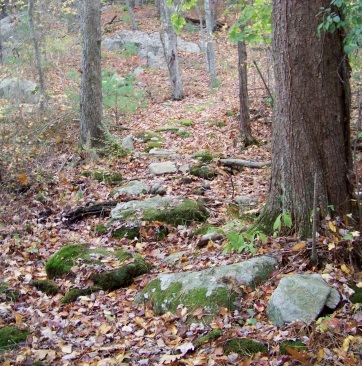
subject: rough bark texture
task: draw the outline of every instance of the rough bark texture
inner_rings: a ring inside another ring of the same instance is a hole
[[[101,75],[101,26],[100,22],[101,8],[100,0],[81,0],[81,7],[82,37],[82,73],[81,96],[81,103],[80,107],[81,111],[81,144],[90,148],[93,147],[102,146],[104,142],[104,134],[101,123],[102,121],[102,98]]]
[[[135,19],[135,15],[133,9],[133,7],[130,0],[125,0],[126,5],[129,13],[131,17],[133,30],[138,30],[138,28],[137,23]]]
[[[240,119],[239,128],[242,146],[246,147],[256,142],[252,136],[251,129],[250,113],[249,108],[249,101],[247,83],[247,59],[246,44],[242,41],[238,41],[238,64],[239,86]]]
[[[313,206],[314,176],[317,174],[318,205],[321,209],[321,216],[326,215],[329,205],[334,205],[334,214],[350,213],[350,201],[352,190],[348,177],[351,167],[350,128],[350,98],[348,61],[343,52],[342,36],[338,33],[325,33],[320,39],[317,34],[317,27],[321,20],[317,15],[321,7],[330,7],[330,0],[319,0],[308,2],[297,0],[273,0],[273,20],[274,24],[273,47],[276,83],[272,146],[272,165],[270,194],[258,224],[267,231],[281,212],[291,213],[295,231],[305,237],[311,233],[310,217]]]
[[[45,98],[45,85],[43,69],[42,64],[40,51],[37,33],[35,29],[34,18],[34,0],[29,0],[28,5],[28,19],[31,36],[33,43],[35,57],[37,72],[38,70],[39,81],[40,103],[40,108],[41,114],[44,110]]]
[[[172,25],[171,19],[172,11],[168,6],[166,0],[163,0],[163,12],[164,20],[166,24],[166,31],[168,38],[167,46],[165,43],[164,37],[161,39],[163,44],[167,66],[168,68],[172,91],[171,99],[176,100],[182,100],[185,96],[183,91],[182,80],[179,65],[177,47],[177,36],[174,29]]]
[[[210,0],[205,0],[204,3],[205,16],[206,30],[207,36],[206,51],[207,65],[210,76],[210,87],[216,87],[218,84],[216,68],[215,54],[212,34],[213,26],[212,16],[211,9]]]

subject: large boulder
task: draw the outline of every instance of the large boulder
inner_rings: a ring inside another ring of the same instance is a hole
[[[209,315],[208,320],[219,311],[220,307],[225,307],[231,310],[236,309],[238,302],[235,301],[239,294],[233,290],[230,284],[250,286],[254,286],[268,280],[277,265],[277,260],[268,256],[261,256],[242,262],[230,265],[211,268],[196,272],[185,272],[161,274],[155,279],[151,281],[135,299],[135,303],[151,302],[154,310],[157,314],[162,314],[168,312],[176,313],[177,307],[181,304],[187,307],[190,313],[202,306],[204,312]]]
[[[340,301],[340,295],[338,291],[328,286],[328,285],[319,274],[297,274],[282,278],[277,288],[274,292],[269,301],[267,309],[268,318],[277,326],[283,326],[284,324],[299,320],[304,322],[309,323],[316,319],[323,310],[325,306],[330,309],[335,309]]]
[[[102,40],[102,46],[108,50],[121,50],[130,45],[135,45],[137,48],[138,55],[145,60],[147,60],[148,65],[152,67],[159,67],[165,65],[163,48],[159,32],[155,32],[150,34],[140,31],[124,30],[112,38],[106,38]],[[200,53],[200,47],[195,43],[183,41],[181,38],[178,38],[178,48],[181,52],[190,53]],[[165,41],[167,45],[167,35],[165,35]]]
[[[156,221],[165,222],[174,225],[189,225],[192,221],[199,222],[205,221],[209,214],[203,205],[196,201],[177,196],[155,196],[143,201],[135,200],[118,204],[111,212],[111,221],[126,221],[130,222],[151,221]]]
[[[37,84],[31,81],[26,79],[14,78],[6,78],[1,81],[0,86],[0,96],[18,103],[36,103],[39,98],[37,91]]]

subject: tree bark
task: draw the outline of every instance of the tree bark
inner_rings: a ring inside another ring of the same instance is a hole
[[[80,109],[81,113],[80,122],[80,141],[82,145],[89,148],[96,147],[100,147],[104,145],[104,131],[102,127],[102,98],[101,75],[101,7],[100,0],[81,0],[81,7],[82,44],[82,69],[81,92],[81,100]]]
[[[133,30],[137,30],[138,28],[135,18],[135,17],[132,4],[131,4],[130,0],[125,0],[126,5],[129,13],[131,17],[132,22]]]
[[[164,37],[161,33],[161,39],[163,46],[171,84],[172,91],[171,96],[171,100],[182,100],[185,96],[183,91],[182,80],[179,66],[177,46],[177,36],[174,29],[172,25],[171,19],[172,11],[168,6],[166,0],[163,0],[163,15],[166,27],[166,33],[168,37],[167,46]]]
[[[273,122],[271,181],[269,197],[257,225],[266,232],[270,232],[276,217],[284,211],[291,215],[295,231],[303,237],[310,236],[311,230],[310,217],[313,207],[314,178],[317,173],[317,187],[318,205],[322,216],[326,215],[333,204],[333,215],[341,215],[350,213],[351,207],[352,186],[348,179],[352,166],[350,139],[350,106],[349,67],[347,58],[343,51],[343,39],[341,33],[324,33],[320,39],[317,34],[317,27],[321,20],[317,15],[322,7],[330,7],[330,0],[318,0],[310,2],[295,0],[273,0],[273,21],[274,25],[273,42],[274,71],[276,83]]]
[[[246,45],[244,41],[238,41],[238,65],[239,87],[239,94],[240,114],[239,129],[241,140],[242,146],[246,147],[251,145],[255,143],[256,141],[252,136],[249,106],[249,102],[247,82],[247,58]]]
[[[207,38],[206,41],[206,50],[207,66],[210,76],[210,87],[212,88],[217,86],[218,84],[216,68],[215,53],[213,39],[212,35],[213,27],[211,8],[210,0],[204,0],[205,18]]]
[[[40,104],[40,112],[42,113],[44,112],[45,98],[45,85],[44,76],[41,58],[40,49],[39,45],[37,32],[35,28],[34,19],[34,0],[29,0],[28,5],[28,19],[31,36],[33,42],[36,66],[38,72],[39,80]]]

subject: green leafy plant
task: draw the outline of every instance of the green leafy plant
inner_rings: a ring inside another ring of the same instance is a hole
[[[257,250],[254,243],[258,240],[262,241],[264,244],[267,240],[267,236],[262,232],[257,230],[255,231],[247,232],[240,233],[236,231],[232,231],[226,234],[226,236],[229,242],[227,244],[224,250],[223,249],[223,254],[226,254],[232,252],[232,250],[236,250],[238,253],[243,252],[249,252],[253,254],[257,254]]]
[[[289,213],[283,212],[277,217],[273,225],[273,229],[274,233],[273,235],[274,237],[280,232],[283,227],[291,228],[292,226],[292,221],[291,217]]]

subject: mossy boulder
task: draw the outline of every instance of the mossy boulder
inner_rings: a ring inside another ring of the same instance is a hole
[[[226,354],[235,353],[245,357],[249,357],[253,355],[254,354],[261,352],[263,353],[268,351],[268,347],[265,345],[261,343],[251,339],[247,338],[242,338],[240,339],[232,339],[227,342],[224,346],[224,350]]]
[[[34,280],[32,284],[35,288],[41,291],[49,296],[55,295],[59,292],[59,288],[56,283],[50,280]]]
[[[203,344],[209,342],[222,336],[222,331],[219,329],[214,329],[205,335],[198,338],[194,343],[195,348],[197,348],[201,346]]]
[[[157,128],[157,131],[160,132],[169,132],[174,133],[178,132],[179,128],[180,127],[170,126],[163,126],[165,127],[161,127]]]
[[[193,222],[204,222],[209,215],[206,209],[201,203],[181,197],[175,196],[155,196],[143,201],[139,201],[135,200],[119,204],[111,211],[112,223],[116,220],[137,222],[138,221],[159,221],[168,223],[172,225],[187,225]]]
[[[282,341],[279,346],[281,354],[284,355],[291,355],[291,352],[290,354],[289,349],[295,349],[299,351],[302,350],[306,350],[307,348],[307,347],[304,343],[299,340],[294,341],[288,340],[284,340],[286,341]]]
[[[239,295],[237,291],[229,288],[228,283],[234,283],[239,285],[254,286],[267,280],[277,264],[277,261],[271,257],[264,256],[251,259],[247,261],[230,265],[213,268],[209,268],[202,271],[194,272],[187,272],[160,274],[157,278],[150,282],[135,299],[136,304],[147,302],[151,303],[156,314],[162,314],[168,311],[175,313],[178,306],[182,303],[191,312],[200,307],[202,307],[209,316],[204,321],[210,321],[213,315],[217,313],[222,306],[232,310],[236,309],[236,299]]]
[[[82,173],[82,174],[87,177],[91,177],[93,179],[98,181],[103,182],[109,185],[116,185],[120,183],[123,179],[120,173],[111,171],[86,171]]]
[[[85,296],[89,295],[94,292],[98,291],[102,288],[96,287],[90,287],[92,288],[84,289],[80,289],[76,288],[72,289],[62,298],[61,303],[63,304],[67,304],[76,301],[79,296]]]
[[[20,330],[13,326],[8,326],[10,327],[5,327],[1,329],[0,330],[0,353],[7,350],[15,348],[18,344],[26,341],[27,337],[30,333],[28,330]]]
[[[0,300],[9,301],[16,301],[18,298],[20,294],[19,291],[12,288],[11,287],[9,283],[5,282],[0,282]]]
[[[216,171],[207,166],[203,164],[199,164],[190,168],[190,174],[196,176],[200,178],[207,179],[211,179],[215,177],[216,175]]]

